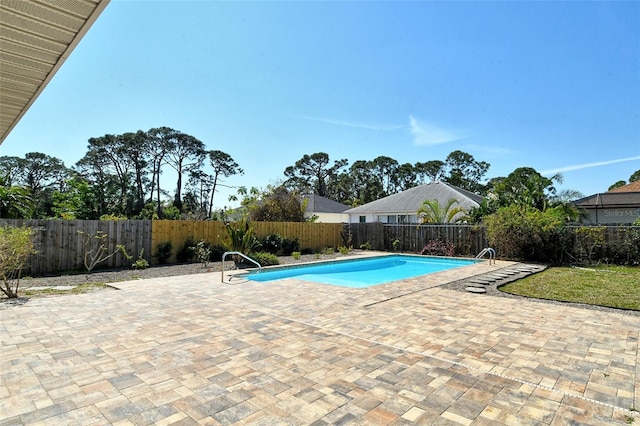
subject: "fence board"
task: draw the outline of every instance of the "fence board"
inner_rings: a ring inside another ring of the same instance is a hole
[[[77,270],[84,270],[84,243],[86,235],[95,235],[98,230],[107,233],[107,253],[112,253],[120,243],[124,245],[129,253],[136,257],[144,247],[144,258],[150,262],[151,249],[150,240],[151,221],[103,221],[75,220],[71,221],[59,220],[42,220],[0,219],[0,225],[19,227],[25,226],[33,228],[35,249],[39,252],[30,258],[23,274],[36,276],[64,271]],[[99,264],[95,268],[112,268],[129,267],[132,263],[119,253],[106,261]],[[78,231],[82,231],[86,234],[79,235]]]
[[[343,225],[330,223],[294,222],[254,222],[250,224],[254,229],[255,234],[260,238],[276,233],[288,239],[298,239],[301,249],[308,249],[317,251],[327,247],[337,247],[342,245],[340,233]],[[172,258],[168,259],[170,263],[176,261],[175,253],[184,246],[189,237],[196,241],[203,240],[213,244],[218,244],[222,245],[227,235],[224,223],[217,221],[187,221],[153,220],[153,226],[151,244],[154,249],[160,242],[171,241],[173,248]]]
[[[173,255],[169,262],[175,262],[175,254],[190,237],[195,241],[204,240],[212,244],[221,244],[227,235],[224,223],[217,221],[172,221],[166,220],[144,221],[85,221],[0,219],[0,224],[18,227],[27,226],[34,228],[34,242],[38,253],[30,258],[23,275],[39,275],[71,270],[83,270],[84,237],[78,234],[79,229],[92,236],[99,230],[108,234],[108,253],[115,251],[116,245],[123,244],[135,260],[144,248],[143,258],[152,263],[155,248],[160,242],[171,241],[173,246]],[[358,248],[368,242],[375,250],[393,250],[393,240],[399,239],[399,250],[406,252],[419,252],[430,240],[441,239],[454,242],[457,254],[471,256],[475,255],[488,245],[485,228],[471,225],[391,225],[379,223],[357,223],[348,225],[327,223],[295,222],[254,222],[252,225],[258,237],[276,233],[290,239],[298,238],[301,248],[316,251],[329,247],[335,248],[344,245],[341,235],[344,225],[351,234],[353,248]],[[605,245],[611,249],[618,245],[638,245],[639,227],[609,226],[604,228]],[[97,267],[121,268],[131,266],[131,261],[118,254]]]

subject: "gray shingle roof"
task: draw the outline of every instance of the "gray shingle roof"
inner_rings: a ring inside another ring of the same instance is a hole
[[[611,208],[618,207],[622,208],[632,206],[630,207],[640,206],[640,192],[618,192],[610,191],[608,192],[595,194],[572,202],[577,206],[586,208],[589,207],[607,207]]]
[[[391,195],[361,206],[347,210],[343,213],[352,214],[381,213],[398,213],[415,214],[425,200],[435,199],[442,205],[446,204],[451,198],[457,199],[459,204],[457,205],[466,209],[477,207],[482,200],[482,197],[478,195],[449,184],[441,182],[430,182],[432,183],[417,186],[396,194]]]
[[[306,211],[312,213],[342,213],[346,210],[350,208],[350,206],[343,204],[327,198],[314,194],[304,196],[308,201],[306,208]]]

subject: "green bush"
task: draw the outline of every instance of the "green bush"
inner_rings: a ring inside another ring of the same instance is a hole
[[[210,248],[211,253],[210,256],[210,260],[214,262],[218,262],[222,260],[222,257],[224,253],[228,251],[226,247],[222,245],[218,244],[214,245],[211,245]]]
[[[525,205],[512,205],[500,209],[485,219],[487,224],[487,235],[490,245],[503,257],[528,261],[537,261],[559,265],[563,263],[569,254],[573,251],[575,234],[569,231],[564,224],[564,219],[555,209],[548,209],[544,212]]]
[[[0,289],[8,298],[17,298],[22,270],[26,264],[29,257],[35,253],[32,228],[19,228],[7,226],[2,226],[0,229],[0,272],[2,280],[2,285]]]
[[[299,252],[293,252],[292,255],[293,258],[297,260],[299,260],[301,257],[301,253]]]
[[[365,250],[371,250],[372,248],[372,246],[370,242],[368,241],[360,245],[360,249]]]
[[[276,233],[277,234],[271,234],[264,237],[261,241],[261,246],[262,250],[272,254],[276,254],[281,250],[284,239],[282,236]]]
[[[245,218],[235,222],[225,222],[225,225],[227,233],[226,245],[230,248],[230,251],[237,251],[244,254],[249,254],[257,250],[260,244],[259,240],[255,235],[254,229],[250,224],[249,219]]]
[[[640,227],[632,226],[633,227],[621,226],[617,228],[616,236],[604,247],[602,260],[607,263],[632,266],[640,266]]]
[[[179,263],[185,263],[192,262],[195,257],[195,253],[192,248],[196,246],[196,243],[192,236],[189,236],[182,246],[176,254],[176,258]]]
[[[338,249],[339,252],[344,255],[348,255],[351,251],[351,247],[343,246],[339,246]]]
[[[143,258],[144,252],[144,248],[140,251],[138,259],[132,264],[132,268],[135,269],[139,270],[148,268],[149,264],[147,260]]]
[[[159,264],[167,264],[170,257],[171,257],[173,248],[171,241],[166,241],[160,243],[156,245],[156,252],[155,257]]]
[[[266,252],[255,252],[250,255],[251,258],[257,262],[262,266],[279,265],[279,260],[274,254]]]
[[[292,255],[291,254],[295,251],[300,251],[300,246],[298,238],[293,239],[293,240],[285,237],[282,241],[282,254],[286,256]]]
[[[203,269],[207,267],[211,256],[211,252],[210,245],[203,240],[201,240],[193,246],[189,248],[194,252],[196,259],[203,265]]]

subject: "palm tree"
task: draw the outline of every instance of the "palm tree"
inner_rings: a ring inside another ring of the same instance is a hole
[[[34,205],[30,190],[25,187],[7,185],[9,178],[0,176],[0,218],[18,218],[31,219],[34,209]]]
[[[467,220],[467,210],[459,206],[454,205],[459,203],[456,198],[452,198],[442,207],[436,199],[425,200],[417,212],[422,219],[422,223],[430,223],[434,224],[449,223],[458,223]]]

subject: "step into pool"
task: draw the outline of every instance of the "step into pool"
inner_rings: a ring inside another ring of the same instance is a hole
[[[265,282],[289,278],[353,288],[362,288],[443,271],[474,264],[479,261],[474,259],[463,259],[443,257],[400,255],[390,255],[368,258],[327,262],[326,263],[276,268],[265,271],[253,271],[242,277],[254,281]]]

